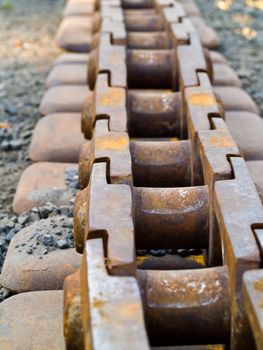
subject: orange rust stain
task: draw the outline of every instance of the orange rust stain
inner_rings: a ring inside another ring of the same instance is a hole
[[[99,105],[104,107],[113,106],[124,106],[125,103],[124,98],[124,91],[123,93],[122,89],[116,89],[112,88],[106,92],[100,94],[98,104],[99,102]]]
[[[263,279],[261,279],[259,280],[254,282],[254,288],[259,291],[263,292]]]
[[[7,122],[0,122],[0,129],[3,128],[11,128],[11,124]]]
[[[228,148],[230,147],[234,147],[233,141],[232,138],[227,135],[214,135],[209,138],[209,146],[218,147],[224,148],[224,147]]]
[[[126,149],[128,146],[128,142],[127,138],[123,137],[117,137],[113,138],[104,138],[96,139],[95,144],[95,148],[102,150],[106,149],[109,150],[119,150]]]
[[[109,269],[113,268],[112,267],[112,263],[111,259],[110,259],[106,257],[104,258],[105,264],[105,266]]]
[[[171,137],[173,138],[169,138],[169,141],[178,141],[178,138],[176,137]]]
[[[137,318],[138,312],[140,309],[140,304],[136,303],[131,303],[127,305],[125,305],[119,309],[119,311],[125,319],[129,318]]]
[[[107,318],[107,313],[105,313],[104,307],[106,303],[104,300],[99,300],[101,299],[94,298],[92,305],[92,307],[98,310],[98,312],[102,318],[107,319],[108,317]]]
[[[201,92],[202,93],[190,93],[189,96],[189,100],[192,105],[205,106],[209,106],[217,104],[215,98],[213,94]]]

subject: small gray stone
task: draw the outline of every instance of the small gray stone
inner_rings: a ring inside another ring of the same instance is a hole
[[[15,115],[17,114],[17,110],[15,106],[11,105],[6,105],[5,107],[5,111],[10,115]]]
[[[48,246],[49,246],[49,247],[54,245],[54,241],[53,237],[49,234],[44,234],[42,237],[42,241],[43,245]]]
[[[17,233],[23,228],[23,226],[19,224],[15,224],[14,230],[16,234]]]
[[[32,254],[33,253],[33,249],[30,247],[29,246],[26,250],[26,251],[28,254]]]
[[[47,218],[50,212],[49,208],[44,206],[45,207],[40,207],[39,209],[40,217],[43,218]]]
[[[4,299],[8,297],[11,293],[9,290],[3,287],[1,287],[1,292],[3,296]]]
[[[5,238],[6,242],[10,242],[12,238],[13,238],[15,234],[15,229],[14,231],[13,229],[9,231]]]
[[[178,249],[176,253],[182,257],[186,257],[190,255],[198,255],[202,254],[202,251],[199,249]]]
[[[31,212],[30,217],[32,221],[36,221],[40,220],[40,218],[39,213],[35,212]]]
[[[28,222],[29,218],[27,214],[22,214],[20,215],[19,215],[18,219],[18,223],[22,225],[23,225]]]
[[[137,250],[136,253],[137,256],[143,256],[147,255],[148,251],[146,250]]]
[[[149,253],[154,256],[161,257],[165,255],[166,255],[166,250],[164,249],[160,249],[158,250],[150,250]]]
[[[4,151],[6,151],[10,149],[11,147],[9,141],[3,141],[0,146],[0,149]]]
[[[62,227],[65,228],[72,228],[73,226],[72,222],[66,221],[65,220],[62,224]]]
[[[25,131],[20,134],[20,137],[24,139],[26,139],[30,137],[31,137],[32,133],[32,131],[30,130],[26,131]]]
[[[62,232],[61,228],[58,227],[54,229],[53,232],[55,234],[59,236],[63,235],[62,234]]]
[[[61,239],[56,242],[57,243],[57,247],[61,249],[64,249],[69,248],[70,245],[68,244],[67,240],[63,239]]]
[[[171,255],[176,255],[177,254],[177,250],[175,249],[167,249],[166,252]]]
[[[58,209],[53,203],[49,202],[47,202],[45,206],[46,209],[49,210],[50,214],[52,211],[53,213],[57,213]]]
[[[61,214],[67,216],[71,213],[71,208],[68,206],[61,206],[59,209]]]
[[[0,224],[0,232],[3,233],[5,232],[7,228],[5,224]]]
[[[6,225],[7,228],[10,229],[14,227],[15,225],[13,221],[11,220],[9,220]]]
[[[10,146],[12,150],[17,150],[21,149],[21,148],[23,145],[23,141],[19,139],[15,140],[10,141]]]

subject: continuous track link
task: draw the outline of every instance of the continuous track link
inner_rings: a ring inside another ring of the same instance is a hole
[[[87,15],[94,10],[87,77],[89,90],[82,81],[83,71],[79,73],[80,79],[73,77],[79,89],[82,84],[85,97],[82,106],[67,112],[76,113],[81,109],[81,129],[85,137],[79,157],[79,179],[81,188],[76,197],[74,208],[74,238],[76,251],[81,254],[81,265],[72,275],[68,272],[64,284],[64,337],[66,350],[92,349],[97,350],[111,349],[238,350],[263,349],[263,324],[262,303],[263,283],[262,262],[263,230],[263,208],[259,193],[251,177],[246,160],[257,157],[238,145],[227,123],[227,112],[234,110],[241,114],[253,111],[254,106],[243,107],[242,101],[229,102],[218,93],[223,86],[239,86],[240,82],[234,77],[215,75],[215,56],[205,48],[195,26],[187,15],[183,3],[175,0],[101,0],[88,9]],[[51,307],[55,314],[47,313],[45,327],[49,330],[49,322],[62,325],[62,313],[57,304]],[[36,292],[22,294],[24,305],[36,305],[41,296]],[[48,338],[54,349],[64,349],[63,340]],[[8,349],[15,349],[9,339],[15,332],[13,325],[9,335],[3,339]],[[61,301],[61,291],[50,291],[49,298]],[[12,297],[1,305],[6,315],[12,302]],[[0,332],[12,323],[12,317],[6,322],[0,319]],[[86,59],[71,56],[71,60],[85,65]],[[26,322],[24,314],[17,323],[20,331]],[[35,345],[44,341],[34,337]],[[54,84],[54,78],[49,78],[49,84]]]
[[[166,346],[218,344],[234,349],[249,349],[255,346],[242,295],[242,282],[244,271],[261,268],[260,238],[263,216],[262,206],[239,149],[232,137],[224,120],[224,108],[213,92],[213,74],[209,54],[205,54],[199,37],[180,2],[157,0],[149,4],[143,1],[136,3],[103,1],[100,5],[100,30],[93,38],[88,71],[88,81],[93,93],[86,103],[82,119],[82,130],[90,141],[81,152],[80,167],[80,182],[84,188],[77,196],[74,214],[74,234],[77,250],[84,253],[82,271],[74,277],[80,280],[80,294],[82,311],[83,343],[79,348],[123,348],[129,343],[140,349],[152,346]],[[206,266],[195,269],[178,269],[173,262],[151,264],[144,268],[139,259],[135,259],[134,251],[153,249],[201,249]],[[76,337],[80,329],[74,329],[77,321],[72,321],[71,309],[70,277],[66,289],[66,304],[65,330],[67,343],[70,349],[72,332]],[[177,107],[177,115],[172,111]],[[68,327],[69,321],[73,328]]]

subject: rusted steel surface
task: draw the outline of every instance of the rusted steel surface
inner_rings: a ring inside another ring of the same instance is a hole
[[[64,286],[64,303],[63,307],[64,311],[64,332],[65,342],[67,345],[67,349],[82,349],[84,346],[84,331],[82,322],[81,317],[81,308],[80,285],[80,270],[78,269],[75,273],[69,276],[65,279]]]
[[[153,249],[164,248],[168,249],[179,248],[206,248],[208,241],[208,190],[206,186],[201,187],[177,188],[134,188],[133,192],[134,202],[134,228],[136,240],[136,247],[139,249]]]
[[[141,291],[145,314],[145,320],[151,344],[155,345],[173,345],[173,337],[176,333],[176,340],[177,344],[186,344],[221,343],[226,342],[228,338],[230,321],[228,310],[229,310],[229,275],[226,267],[217,267],[215,268],[178,271],[161,271],[147,270],[139,271],[137,276]],[[191,339],[189,339],[189,329],[191,329]]]
[[[128,112],[128,123],[129,135],[132,137],[180,137],[180,117],[179,119],[181,104],[180,93],[164,90],[129,90],[127,94]]]
[[[135,186],[160,187],[173,187],[190,186],[190,161],[191,153],[189,140],[181,141],[168,141],[160,139],[156,141],[152,141],[130,140],[130,149],[132,160],[132,166],[133,182]]]
[[[102,33],[99,41],[97,49],[91,53],[88,69],[88,80],[90,88],[94,89],[97,74],[104,72],[107,72],[109,76],[108,78],[110,86],[115,87],[126,87],[126,77],[125,52],[125,47],[121,45],[113,45],[111,42],[110,33]]]
[[[94,95],[86,101],[81,127],[89,141],[83,148],[80,161],[80,178],[82,187],[87,186],[78,196],[75,206],[74,223],[77,250],[84,252],[82,272],[80,276],[81,318],[84,327],[85,349],[123,349],[127,340],[134,342],[133,348],[149,348],[149,345],[177,349],[254,349],[262,338],[261,315],[258,311],[258,296],[247,277],[244,287],[245,298],[242,293],[243,274],[252,269],[259,269],[261,265],[263,234],[263,208],[242,156],[242,152],[234,140],[224,119],[225,105],[215,92],[214,84],[237,85],[236,77],[219,80],[218,71],[227,72],[224,67],[215,68],[211,54],[203,49],[202,41],[181,3],[175,0],[129,1],[109,2],[100,13],[100,22],[96,28],[94,47],[89,63],[89,85]],[[134,286],[140,287],[140,298],[138,292],[134,304],[139,315],[130,332],[124,330],[124,326],[131,327],[131,320],[134,315],[130,305]],[[123,42],[114,42],[116,28],[125,29]],[[113,312],[111,320],[106,321],[114,304],[119,310],[118,316]],[[168,251],[159,257],[146,254],[150,251]],[[224,65],[222,59],[213,54],[215,62]],[[184,259],[179,256],[181,250],[189,251]],[[197,249],[199,255],[191,256],[191,249]],[[110,17],[110,21],[104,26],[104,19]],[[227,100],[226,106],[233,106]],[[135,259],[136,248],[139,254]]]
[[[132,208],[131,189],[126,185],[108,184],[106,174],[106,163],[99,163],[94,165],[87,191],[84,190],[85,201],[75,206],[75,221],[79,221],[79,216],[83,217],[85,227],[80,229],[83,234],[79,234],[78,223],[74,229],[76,244],[80,251],[83,250],[84,244],[86,239],[99,235],[104,236],[107,243],[108,269],[113,273],[122,275],[133,274],[135,267],[135,253],[132,218],[131,216]],[[109,211],[111,214],[111,220],[107,219]]]
[[[79,156],[79,177],[81,189],[77,194],[74,207],[74,237],[77,254],[63,252],[48,256],[37,263],[31,256],[18,260],[12,255],[17,241],[21,244],[24,239],[19,233],[10,245],[2,275],[3,282],[10,266],[20,265],[14,275],[13,292],[24,292],[33,289],[50,289],[61,288],[64,277],[64,337],[67,350],[173,349],[178,350],[263,350],[263,268],[263,226],[262,181],[258,179],[263,164],[246,164],[245,160],[262,160],[260,143],[250,141],[256,135],[263,135],[255,103],[240,88],[240,81],[221,55],[204,50],[210,36],[192,0],[110,0],[92,1],[79,0],[78,4],[68,4],[64,15],[74,14],[69,23],[80,21],[80,33],[89,32],[84,41],[72,41],[77,49],[83,45],[91,48],[90,54],[84,57],[64,57],[56,62],[56,68],[47,80],[52,87],[47,91],[41,106],[42,115],[57,112],[55,125],[52,116],[48,117],[49,128],[56,132],[55,157],[72,160],[69,153],[75,148],[63,144],[66,132],[71,135],[70,144],[77,146],[73,160]],[[23,324],[28,325],[28,315],[43,295],[44,302],[38,315],[43,318],[43,309],[51,307],[47,292],[32,298],[33,304],[25,296],[20,299],[30,309],[23,316],[24,308],[19,305],[17,334],[23,332]],[[9,349],[17,320],[6,316],[11,308],[8,301],[1,305],[4,317],[0,318],[0,335]],[[22,212],[21,199],[44,183],[36,177],[35,182],[26,180],[27,186],[19,186],[20,196],[16,197],[14,208]],[[78,113],[79,129],[71,128],[68,114],[68,123],[59,128],[59,112]],[[65,348],[60,333],[57,339],[53,338],[56,350]],[[56,320],[49,317],[57,314],[57,306],[46,319],[57,330]],[[254,113],[245,138],[243,130],[250,114]],[[21,340],[28,347],[30,340],[24,331]],[[58,269],[53,268],[53,260],[63,260]],[[52,297],[61,304],[61,293]],[[64,76],[61,61],[68,70]],[[80,126],[85,139],[79,138]],[[53,167],[41,166],[47,172]],[[44,136],[49,140],[49,130]],[[47,338],[53,337],[54,329]]]
[[[230,161],[233,171],[233,179],[215,182],[215,214],[219,227],[222,242],[223,262],[228,264],[231,277],[232,275],[231,284],[231,316],[233,326],[231,330],[231,346],[234,348],[247,349],[250,338],[250,330],[248,326],[248,321],[245,313],[241,291],[243,272],[260,267],[260,252],[252,229],[253,225],[259,224],[263,224],[263,208],[253,183],[248,172],[245,162],[241,157],[230,157]]]
[[[112,132],[108,130],[108,120],[100,120],[96,122],[92,140],[90,140],[84,145],[80,155],[79,166],[79,176],[82,188],[87,187],[89,180],[89,176],[94,162],[107,162],[108,176],[110,183],[131,183],[131,158],[129,150],[129,139],[127,133],[123,132]]]
[[[81,291],[84,308],[82,309],[84,322],[85,341],[86,349],[124,349],[129,343],[136,349],[149,349],[149,347],[145,329],[139,289],[135,277],[121,277],[109,276],[106,268],[103,247],[103,240],[98,238],[89,240],[86,245],[81,273],[83,284]]]
[[[109,83],[109,74],[105,73],[99,75],[99,79],[97,79],[95,89],[91,96],[88,97],[84,102],[84,106],[82,114],[82,130],[85,135],[88,139],[92,137],[93,130],[95,123],[97,119],[109,119],[109,131],[127,131],[126,100],[125,89],[117,87],[111,87]]]
[[[263,270],[252,270],[245,273],[244,277],[243,286],[243,294],[245,307],[251,327],[252,328],[258,350],[263,350],[263,310],[262,306],[263,290]]]

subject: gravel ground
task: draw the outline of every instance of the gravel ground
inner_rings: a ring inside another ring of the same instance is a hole
[[[66,208],[59,208],[49,205],[43,208],[34,208],[31,213],[18,216],[12,215],[11,206],[16,186],[22,172],[30,163],[28,158],[27,151],[33,129],[39,117],[38,106],[43,95],[45,78],[55,57],[61,52],[54,41],[54,35],[60,21],[63,4],[63,0],[46,0],[42,1],[36,0],[0,0],[0,132],[0,272],[8,245],[13,235],[36,220],[46,217],[63,213],[72,213],[72,203]],[[0,289],[0,300],[2,294]]]
[[[38,109],[41,98],[44,92],[44,85],[45,77],[50,68],[50,64],[60,51],[54,41],[54,33],[59,23],[63,4],[62,0],[13,0],[8,2],[13,6],[0,9],[0,122],[10,124],[10,129],[0,129],[0,214],[10,213],[10,208],[17,183],[23,169],[28,166],[27,150],[32,130],[39,116]],[[0,0],[0,4],[5,2]]]
[[[199,0],[195,0],[200,9],[204,18],[210,26],[214,28],[219,35],[221,40],[221,44],[219,51],[225,55],[234,69],[238,74],[242,81],[244,89],[253,97],[260,109],[261,118],[263,115],[263,76],[262,72],[263,58],[263,10],[246,5],[254,2],[251,0],[219,0],[215,1]],[[260,5],[263,6],[263,0]]]

